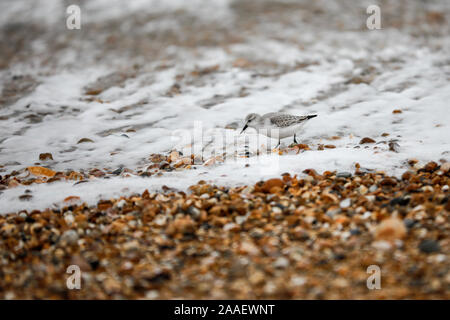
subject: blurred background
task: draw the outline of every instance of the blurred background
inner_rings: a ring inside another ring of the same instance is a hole
[[[243,0],[220,0],[212,1],[196,0],[188,2],[177,0],[166,1],[154,0],[107,1],[103,0],[86,1],[42,0],[4,0],[1,4],[1,69],[9,68],[14,63],[31,59],[37,64],[45,65],[74,66],[80,58],[85,63],[106,62],[124,58],[141,59],[141,62],[167,58],[167,49],[171,47],[181,47],[194,50],[199,47],[217,47],[225,49],[229,46],[262,38],[267,41],[290,42],[296,48],[309,45],[326,32],[366,31],[366,8],[370,5],[379,5],[382,10],[382,29],[394,29],[416,36],[448,35],[449,1],[429,0],[401,1],[353,1],[349,0],[327,1],[263,0],[259,1]],[[66,29],[66,8],[73,3],[81,8],[82,29],[77,33]],[[255,46],[254,59],[261,59],[264,54]],[[298,38],[303,34],[309,34],[312,38],[311,32],[316,33],[313,39]]]

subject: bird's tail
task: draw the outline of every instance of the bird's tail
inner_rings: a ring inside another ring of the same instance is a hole
[[[317,117],[317,115],[309,115],[308,114],[307,119],[311,119],[312,118]]]

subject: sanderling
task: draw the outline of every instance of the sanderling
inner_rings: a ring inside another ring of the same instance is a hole
[[[280,140],[293,135],[294,137],[294,143],[298,143],[296,139],[296,135],[308,120],[317,116],[317,115],[298,116],[282,113],[267,113],[262,116],[255,113],[249,113],[245,119],[245,125],[242,130],[241,134],[249,127],[256,129],[258,133],[263,134],[271,138],[278,138],[278,143],[276,149],[280,144]]]

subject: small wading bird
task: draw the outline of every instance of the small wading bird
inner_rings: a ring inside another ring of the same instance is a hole
[[[258,133],[265,135],[271,138],[278,138],[278,143],[276,149],[280,144],[280,140],[287,137],[294,136],[294,143],[298,144],[296,138],[296,134],[301,130],[303,126],[308,120],[317,116],[317,115],[298,116],[282,113],[268,113],[261,116],[261,115],[254,113],[249,113],[245,119],[245,124],[241,132],[241,134],[249,127],[256,129]]]

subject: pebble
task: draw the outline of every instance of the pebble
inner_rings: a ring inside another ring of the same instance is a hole
[[[401,197],[399,198],[395,198],[390,201],[390,205],[394,206],[396,205],[405,206],[409,203],[410,199],[410,198],[405,197]]]
[[[407,231],[403,221],[397,218],[389,218],[384,220],[376,227],[375,232],[375,238],[378,240],[394,241],[398,239],[403,239],[406,235]]]
[[[365,137],[358,143],[363,144],[369,144],[377,142],[371,138],[367,137]]]
[[[336,177],[341,178],[348,178],[352,176],[353,175],[349,172],[341,172],[337,173]]]
[[[378,241],[376,241],[372,243],[372,246],[376,249],[382,251],[388,251],[392,249],[392,244],[390,242],[382,240]]]
[[[359,188],[359,193],[363,195],[367,194],[368,190],[368,188],[363,185],[362,184]]]
[[[76,244],[79,238],[78,233],[74,230],[71,229],[64,232],[61,237],[61,241],[63,241],[70,245]]]
[[[200,210],[194,206],[190,206],[187,210],[188,214],[192,216],[195,220],[196,219],[200,218],[201,214]],[[201,198],[203,196],[202,194]]]
[[[290,282],[292,286],[302,286],[307,283],[307,278],[305,277],[299,276],[295,276],[293,277],[292,277]]]
[[[146,292],[145,297],[146,299],[153,300],[158,299],[160,295],[158,291],[156,290],[151,290]]]
[[[422,240],[419,245],[419,249],[420,251],[428,254],[431,253],[440,252],[441,249],[439,244],[437,241],[430,239],[424,239],[426,240]]]
[[[165,161],[161,161],[159,164],[159,168],[162,169],[164,169],[170,167],[170,166],[169,162]]]
[[[69,213],[70,214],[65,214],[64,219],[65,221],[68,225],[72,225],[75,220],[75,219],[73,215]]]
[[[346,208],[350,207],[351,203],[351,199],[347,199],[349,198],[342,200],[340,203],[340,207],[342,208]]]
[[[127,202],[123,199],[115,203],[115,207],[120,208],[118,209],[122,209]]]
[[[275,268],[282,269],[287,268],[289,265],[289,260],[287,258],[283,257],[278,257],[273,264]]]
[[[418,221],[411,219],[407,218],[406,217],[403,221],[406,228],[411,229],[417,222]]]
[[[258,270],[249,275],[249,280],[252,285],[259,285],[264,283],[265,281],[265,275],[263,272]]]
[[[235,220],[237,224],[242,224],[247,220],[247,216],[237,216],[236,215]]]
[[[341,209],[339,208],[335,208],[337,209],[329,209],[326,213],[326,215],[332,218],[336,215],[340,213],[341,211]]]

